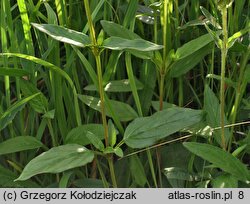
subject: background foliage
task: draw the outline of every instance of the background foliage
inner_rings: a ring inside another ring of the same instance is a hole
[[[249,33],[250,29],[249,12],[250,2],[245,0],[238,1],[220,0],[164,0],[160,1],[148,0],[85,0],[81,1],[65,0],[44,1],[34,0],[1,0],[0,7],[0,160],[0,187],[249,187],[250,175],[250,131],[249,127],[250,109],[249,83],[250,79],[249,48]]]

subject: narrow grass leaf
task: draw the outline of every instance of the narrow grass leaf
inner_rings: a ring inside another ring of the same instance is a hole
[[[59,184],[59,188],[67,188],[68,186],[69,181],[70,183],[70,178],[73,174],[73,171],[68,171],[70,172],[65,172],[60,180]]]
[[[183,25],[179,27],[178,28],[178,29],[183,30],[187,28],[192,26],[203,25],[205,24],[204,21],[203,21],[199,19],[194,19],[196,20],[192,20]]]
[[[80,47],[84,47],[90,45],[91,42],[90,41],[89,37],[85,34],[84,33],[69,29],[65,28],[61,26],[50,24],[42,24],[32,23],[32,27],[33,26],[42,32],[46,33],[47,34],[54,39],[59,41],[62,42]]]
[[[18,101],[12,105],[1,115],[0,116],[0,131],[6,127],[14,118],[19,111],[21,111],[28,102],[39,95],[41,93],[37,93],[33,95],[22,99]]]
[[[21,69],[13,68],[7,68],[1,67],[0,70],[0,76],[6,76],[19,77],[28,76],[31,74],[25,70]]]
[[[163,48],[163,46],[161,45],[156,44],[142,39],[138,39],[130,40],[118,37],[111,37],[104,40],[102,47],[113,50],[128,50],[126,51],[132,50],[136,50],[146,52],[150,51],[159,50]]]
[[[24,80],[20,80],[20,84],[22,92],[26,97],[34,94],[39,93],[39,96],[36,97],[32,99],[29,103],[34,110],[39,113],[46,113],[48,109],[48,103],[47,99],[43,93],[38,89],[36,88],[34,84],[29,82],[30,81]]]
[[[93,11],[91,15],[91,17],[93,21],[95,20],[98,15],[99,18],[98,12],[103,8],[103,4],[104,4],[106,0],[99,0],[97,5],[95,5],[95,9]],[[83,33],[87,33],[87,32],[89,29],[89,24],[87,23],[84,28],[83,31]]]
[[[111,55],[109,56],[109,60],[107,66],[106,64],[105,73],[103,75],[103,81],[107,83],[108,81],[109,83],[110,79],[115,73],[117,66],[117,64],[119,60],[121,55],[122,55],[123,51],[112,51]]]
[[[91,142],[87,136],[87,133],[91,133],[93,134],[101,140],[104,139],[104,130],[103,125],[99,124],[85,124],[72,129],[68,134],[67,134],[65,143],[68,144],[77,144],[85,146],[91,143]]]
[[[17,57],[28,60],[43,66],[46,68],[51,70],[52,71],[53,71],[61,76],[66,79],[73,91],[74,96],[75,114],[76,119],[79,126],[81,123],[81,119],[79,107],[77,97],[76,89],[72,80],[68,74],[64,71],[55,65],[39,58],[33,56],[17,53],[0,53],[0,56]]]
[[[237,85],[238,84],[231,79],[226,77],[225,76],[225,81],[226,85],[228,85],[236,89]],[[221,80],[221,76],[214,74],[209,74],[205,77],[210,78],[212,78],[217,80]]]
[[[55,109],[51,109],[53,110],[48,111],[42,116],[43,118],[54,119],[55,115]]]
[[[213,188],[238,188],[238,179],[237,179],[233,176],[229,174],[222,174],[224,175],[217,176],[217,177],[213,179],[211,183]]]
[[[246,167],[242,162],[232,155],[218,147],[209,144],[205,144],[192,142],[186,142],[182,144],[189,150],[189,151],[202,158],[208,161],[217,167],[228,173],[229,173],[234,176],[238,179],[242,181],[246,181],[250,179],[250,174]]]
[[[19,136],[14,138],[13,138],[3,141],[5,142],[0,143],[0,155],[1,155],[18,152],[27,150],[39,148],[45,145],[42,143],[34,137],[30,136]]]
[[[184,45],[177,49],[175,56],[175,57],[177,60],[180,59],[187,57],[191,55],[195,52],[199,50],[207,45],[213,41],[213,38],[208,34],[206,34],[199,37],[184,44]]]
[[[129,1],[128,4],[126,11],[125,17],[122,19],[124,19],[123,21],[123,25],[126,29],[127,28],[129,27],[131,23],[135,18],[139,3],[138,0],[132,0],[134,1]]]
[[[216,19],[211,15],[213,14],[210,14],[208,10],[201,6],[200,8],[202,12],[206,18],[205,21],[207,21],[213,26],[217,29],[222,29],[222,28],[219,23],[217,23]]]
[[[151,116],[147,117],[138,118],[136,119],[128,125],[125,131],[124,137],[124,141],[129,147],[136,148],[143,148],[148,147],[154,144],[158,141],[178,131],[182,130],[198,123],[202,121],[202,111],[198,110],[194,110],[186,108],[173,107],[156,113]]]
[[[138,92],[141,104],[143,115],[148,115],[148,111],[150,110],[152,98],[154,93],[154,91],[156,84],[156,71],[155,66],[152,62],[147,60],[148,61],[144,61],[143,66],[141,69],[140,76],[140,81],[143,83],[144,87],[141,91]]]
[[[207,55],[212,52],[212,48],[211,44],[209,44],[204,47],[200,49],[186,57],[176,61],[171,64],[169,70],[170,68],[169,76],[174,78],[179,77],[186,73],[192,69]]]
[[[247,27],[237,32],[230,37],[228,39],[227,47],[228,49],[232,47],[238,38],[239,38],[244,35],[248,32],[250,32],[250,26]]]
[[[86,69],[86,71],[87,71],[95,86],[98,87],[98,82],[97,75],[94,69],[90,63],[86,58],[81,52],[80,50],[75,47],[73,47],[73,49],[76,53]]]
[[[210,29],[208,25],[205,23],[204,25],[206,29],[210,35],[214,40],[215,43],[220,50],[222,47],[222,41],[219,36],[221,33],[222,32],[216,32]]]
[[[30,181],[20,181],[16,182],[14,181],[17,176],[17,175],[8,169],[0,165],[0,177],[1,177],[0,181],[0,185],[3,189],[3,187],[8,188],[37,188],[42,187],[37,184],[37,183]]]
[[[26,5],[25,0],[17,0],[17,3],[19,11],[21,16],[23,31],[25,40],[26,52],[31,55],[35,54],[34,53],[34,48],[32,38],[31,29],[30,20],[28,15],[28,11]]]
[[[138,116],[134,109],[129,105],[125,103],[113,100],[111,100],[109,101],[113,109],[113,110],[116,114],[119,117],[120,121],[129,121],[134,119],[138,117]],[[90,107],[100,112],[101,112],[100,101],[100,99],[95,97],[84,95],[78,95],[78,98],[84,103]],[[106,112],[107,116],[112,117],[110,109],[106,106]]]
[[[135,155],[130,158],[130,168],[131,174],[133,178],[133,181],[138,185],[141,187],[145,187],[144,186],[147,182],[147,178],[142,164],[141,161],[137,155]]]
[[[206,111],[206,120],[207,124],[213,128],[218,127],[220,127],[220,106],[219,101],[216,96],[210,88],[206,84],[204,95],[204,111]],[[221,145],[221,130],[217,130],[215,131],[214,132],[214,137],[217,142],[217,143]],[[225,129],[225,137],[227,143],[228,139],[229,141],[230,135],[229,129]],[[227,120],[225,120],[225,124],[228,124]]]
[[[44,173],[58,173],[77,167],[83,166],[90,162],[94,159],[94,153],[89,150],[86,148],[80,145],[74,144],[66,144],[68,145],[64,145],[56,147],[51,148],[50,150],[41,154],[33,159],[26,165],[21,174],[15,181],[26,180],[33,176]]]

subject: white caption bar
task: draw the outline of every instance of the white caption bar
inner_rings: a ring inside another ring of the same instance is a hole
[[[193,188],[187,189],[168,189],[164,188],[160,189],[132,188],[130,189],[126,188],[110,189],[105,189],[97,188],[99,189],[90,188],[92,189],[72,188],[63,189],[55,188],[37,188],[35,189],[8,188],[4,189],[0,189],[0,204],[6,203],[29,204],[37,203],[42,204],[69,204],[88,203],[99,204],[112,203],[117,204],[121,203],[138,204],[142,203],[145,204],[155,204],[153,203],[162,204],[178,204],[182,203],[203,204],[209,203],[216,204],[241,204],[250,203],[250,189],[197,189]]]

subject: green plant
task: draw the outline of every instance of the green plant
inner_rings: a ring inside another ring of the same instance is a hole
[[[1,13],[0,94],[0,187],[210,187],[249,187],[250,174],[248,165],[249,161],[249,95],[247,91],[249,80],[249,26],[248,9],[250,5],[247,1],[176,1],[169,0],[159,1],[107,1],[86,0],[75,2],[71,0],[60,0],[53,2],[20,0],[16,2],[3,0],[0,6]]]

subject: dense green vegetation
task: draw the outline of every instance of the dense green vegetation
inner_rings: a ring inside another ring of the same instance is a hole
[[[202,187],[250,187],[250,120],[250,94],[249,90],[250,74],[249,55],[250,51],[249,40],[250,29],[249,12],[250,2],[245,0],[238,1],[228,0],[128,0],[16,0],[1,0],[0,7],[0,171],[0,187]]]

